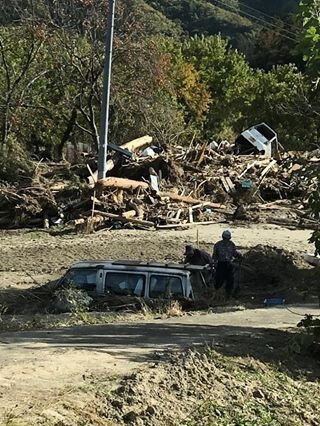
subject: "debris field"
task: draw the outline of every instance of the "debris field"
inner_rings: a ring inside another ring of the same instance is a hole
[[[282,152],[275,158],[266,158],[261,155],[236,155],[211,149],[209,144],[171,147],[152,147],[152,137],[145,136],[120,146],[110,154],[107,164],[107,178],[98,180],[95,159],[84,155],[75,165],[67,162],[53,163],[42,161],[35,163],[33,177],[24,179],[16,185],[0,183],[0,228],[4,229],[28,227],[50,228],[59,225],[67,225],[79,233],[112,228],[168,229],[191,226],[200,223],[213,223],[234,220],[275,223],[281,225],[315,228],[317,224],[308,209],[308,201],[310,194],[317,185],[320,168],[320,152]]]

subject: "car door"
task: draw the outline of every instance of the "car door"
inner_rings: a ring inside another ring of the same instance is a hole
[[[183,278],[181,276],[161,273],[154,272],[149,274],[148,298],[153,299],[170,299],[172,298],[177,299],[185,297],[184,286]]]

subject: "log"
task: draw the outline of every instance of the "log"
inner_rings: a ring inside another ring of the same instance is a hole
[[[93,173],[89,165],[87,165],[87,167],[90,173],[90,175],[88,178],[88,180],[90,185],[93,186],[97,183],[98,179],[98,170],[97,170]],[[115,162],[111,159],[109,159],[106,163],[106,172],[111,171],[115,166]]]
[[[319,225],[317,224],[305,223],[307,224],[301,223],[299,222],[301,221],[296,221],[288,219],[274,218],[270,218],[265,222],[269,223],[274,224],[285,227],[289,227],[295,229],[300,228],[298,229],[317,230],[319,229]]]
[[[126,219],[135,217],[136,215],[136,211],[134,210],[128,210],[130,211],[126,211],[122,213],[122,217],[126,218]]]
[[[137,199],[136,201],[132,200],[128,203],[128,207],[132,209],[136,212],[136,215],[138,219],[143,219],[144,215],[144,208],[141,202]]]
[[[173,229],[178,228],[191,227],[201,225],[210,225],[220,223],[217,221],[206,221],[202,222],[184,223],[177,224],[159,225],[155,228],[160,230],[163,229]]]
[[[86,218],[82,218],[76,219],[74,221],[74,225],[77,226],[86,224],[91,223],[101,223],[105,220],[104,219],[101,215],[99,216],[89,217],[85,219]],[[91,215],[91,212],[90,213]]]
[[[67,186],[68,185],[64,182],[58,182],[60,183],[56,183],[49,187],[50,191],[57,192],[62,190],[66,188]]]
[[[120,145],[120,148],[129,150],[129,151],[133,152],[137,150],[138,149],[151,144],[153,139],[152,137],[147,135],[147,136],[142,137],[128,142],[124,144]],[[91,185],[95,185],[98,180],[98,170],[93,173],[89,166],[87,166],[89,171],[90,175],[88,178],[90,186]],[[115,166],[115,162],[111,159],[109,159],[106,163],[106,172],[108,172],[112,170]]]
[[[194,197],[180,195],[172,192],[161,192],[158,194],[162,197],[167,197],[171,199],[172,201],[181,202],[188,204],[196,205],[205,203],[206,206],[211,208],[214,209],[225,209],[226,206],[217,203],[207,202],[198,199],[192,198]]]
[[[120,147],[123,149],[126,149],[132,152],[134,152],[139,149],[151,144],[153,139],[151,136],[146,135],[146,136],[136,139],[121,145]]]
[[[136,225],[141,225],[149,227],[154,227],[154,223],[153,222],[139,219],[131,218],[127,218],[111,213],[104,212],[96,210],[95,209],[95,213],[102,216],[120,221],[120,222],[138,224]]]
[[[123,178],[111,177],[107,177],[107,178],[99,180],[97,183],[97,188],[100,189],[108,188],[129,189],[139,189],[137,188],[148,189],[150,185],[146,182],[132,180]]]

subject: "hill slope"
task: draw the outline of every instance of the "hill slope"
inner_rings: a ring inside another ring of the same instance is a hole
[[[285,18],[290,14],[296,12],[298,6],[299,0],[227,0],[146,0],[144,1],[168,18],[181,25],[183,29],[189,33],[203,33],[214,34],[220,31],[223,35],[230,36],[234,36],[238,33],[245,32],[268,23],[275,23],[272,18]]]

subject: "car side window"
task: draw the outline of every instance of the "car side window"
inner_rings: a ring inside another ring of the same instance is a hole
[[[145,276],[141,274],[131,274],[119,272],[108,272],[106,275],[105,285],[105,289],[106,293],[118,295],[123,295],[140,297],[144,297],[145,285]]]
[[[150,285],[149,298],[163,298],[165,299],[173,297],[183,297],[183,291],[182,282],[181,278],[167,275],[151,275],[150,281]]]

